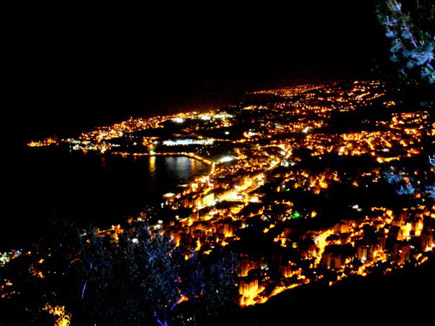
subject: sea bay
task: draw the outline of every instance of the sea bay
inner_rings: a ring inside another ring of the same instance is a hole
[[[10,227],[2,227],[1,245],[11,248],[11,244],[19,245],[37,238],[43,232],[51,218],[62,218],[72,221],[81,227],[104,227],[124,222],[129,216],[135,216],[148,207],[161,204],[163,193],[178,191],[180,185],[185,184],[194,176],[206,174],[209,168],[205,163],[184,156],[165,156],[127,157],[89,153],[34,149],[26,149],[21,154],[19,165],[10,170],[5,177],[8,191],[4,202],[2,224]]]

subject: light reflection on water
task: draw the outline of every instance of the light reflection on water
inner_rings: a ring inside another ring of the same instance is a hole
[[[155,176],[156,168],[156,156],[152,156],[150,157],[149,158],[149,171],[151,176]]]
[[[165,165],[168,170],[169,173],[172,173],[181,179],[181,180],[188,181],[192,175],[192,162],[193,160],[189,158],[180,156],[175,156],[177,157],[165,157]]]
[[[191,178],[197,175],[207,174],[210,167],[202,162],[185,157],[153,156],[146,157],[126,158],[111,156],[101,156],[90,153],[86,155],[79,153],[55,153],[47,151],[30,151],[23,154],[23,167],[10,177],[15,179],[16,187],[20,191],[10,192],[4,212],[8,216],[15,216],[10,221],[10,229],[16,229],[21,231],[11,233],[11,237],[35,235],[35,229],[43,227],[44,223],[54,216],[60,216],[77,222],[83,225],[90,223],[98,225],[122,223],[127,216],[133,216],[141,211],[149,205],[160,205],[163,193],[180,191],[178,185],[188,183]]]

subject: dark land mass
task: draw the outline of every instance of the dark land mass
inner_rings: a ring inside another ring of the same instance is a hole
[[[246,308],[241,311],[222,314],[219,318],[213,321],[210,325],[238,325],[242,326],[277,325],[288,325],[298,323],[302,323],[310,325],[330,323],[336,325],[348,325],[352,323],[371,324],[402,324],[409,321],[415,324],[430,324],[434,322],[433,308],[435,285],[433,278],[435,274],[435,257],[431,257],[428,262],[416,268],[412,267],[396,270],[393,274],[385,275],[378,275],[372,274],[366,277],[351,277],[338,283],[331,287],[319,282],[287,291],[272,298],[264,304]]]

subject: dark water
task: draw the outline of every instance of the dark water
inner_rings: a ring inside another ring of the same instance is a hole
[[[159,205],[162,201],[162,194],[179,189],[177,186],[186,182],[195,175],[208,173],[208,166],[201,162],[184,157],[168,157],[162,156],[152,157],[124,158],[116,156],[101,156],[93,154],[54,152],[40,149],[23,151],[19,165],[7,171],[4,177],[7,194],[3,197],[4,201],[0,242],[3,247],[18,244],[32,239],[46,227],[48,221],[55,215],[72,220],[83,226],[91,224],[101,226],[122,223],[127,217],[136,215],[148,205]]]

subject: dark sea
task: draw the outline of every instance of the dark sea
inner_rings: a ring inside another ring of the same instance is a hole
[[[69,152],[62,152],[45,149],[26,149],[21,154],[18,165],[4,172],[6,192],[3,196],[3,211],[0,242],[2,249],[19,246],[37,239],[52,218],[59,217],[74,221],[78,226],[86,227],[90,225],[103,227],[124,222],[130,216],[136,216],[148,206],[161,204],[163,193],[180,191],[180,184],[186,184],[193,176],[206,174],[209,168],[205,163],[185,157],[168,157],[164,156],[148,157],[125,157],[108,155],[104,156],[93,153]]]
[[[93,226],[103,227],[124,222],[130,216],[134,216],[150,205],[161,205],[163,193],[181,191],[178,185],[187,183],[193,176],[208,173],[208,166],[201,162],[184,157],[155,157],[127,158],[97,155],[90,152],[86,155],[80,152],[61,152],[50,149],[30,149],[25,146],[27,142],[55,136],[61,138],[76,137],[82,132],[93,130],[97,126],[110,125],[134,117],[144,117],[190,111],[205,111],[238,102],[243,96],[243,91],[236,87],[206,87],[197,82],[183,87],[178,85],[158,93],[148,89],[132,94],[123,88],[114,90],[100,86],[93,95],[78,93],[72,97],[62,92],[55,92],[47,98],[33,93],[27,95],[24,103],[7,120],[19,122],[18,127],[13,123],[2,143],[8,145],[1,158],[6,165],[0,178],[0,184],[4,194],[0,196],[0,248],[15,248],[36,240],[53,217],[67,218],[84,227]]]

